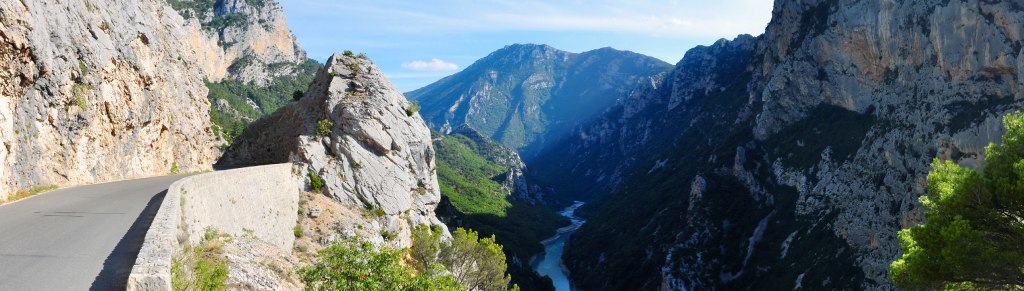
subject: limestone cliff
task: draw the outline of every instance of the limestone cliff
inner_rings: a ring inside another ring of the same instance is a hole
[[[165,174],[171,171],[189,171],[207,169],[213,158],[212,137],[206,109],[209,105],[198,64],[184,41],[185,30],[182,18],[163,2],[90,0],[84,1],[41,1],[0,1],[0,140],[3,144],[0,155],[4,165],[0,170],[0,200],[16,190],[42,184],[70,185]]]
[[[219,163],[227,165],[246,165],[276,163],[291,161],[305,164],[314,176],[324,181],[323,193],[342,205],[354,210],[367,209],[372,214],[362,225],[351,225],[352,221],[339,220],[338,235],[349,236],[368,228],[380,229],[368,239],[375,241],[390,241],[407,246],[411,227],[422,224],[442,225],[433,213],[440,198],[429,129],[402,94],[398,92],[371,61],[362,57],[335,54],[318,73],[313,83],[302,98],[285,106],[273,114],[252,123],[224,154]]]
[[[889,264],[899,253],[896,231],[922,221],[917,198],[923,194],[929,162],[934,158],[949,159],[974,167],[983,159],[983,146],[1000,138],[999,120],[1004,113],[1024,108],[1022,88],[1024,5],[1011,1],[804,1],[777,1],[767,32],[758,38],[742,37],[689,51],[672,74],[639,87],[600,120],[574,131],[578,139],[547,155],[554,166],[530,165],[543,173],[566,173],[560,189],[580,193],[596,193],[600,199],[583,210],[592,215],[566,246],[566,263],[579,289],[746,289],[754,286],[765,289],[893,289],[886,275]],[[635,217],[623,218],[622,213],[638,213]]]
[[[275,77],[295,74],[300,70],[299,66],[307,60],[306,53],[298,44],[295,37],[288,28],[283,9],[277,1],[269,0],[252,1],[248,0],[228,0],[224,1],[204,0],[171,0],[167,1],[186,19],[186,43],[195,51],[207,79],[214,82],[229,78],[262,87],[268,85]]]

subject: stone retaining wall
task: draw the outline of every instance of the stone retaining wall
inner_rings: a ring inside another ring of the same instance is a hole
[[[200,242],[206,229],[211,228],[228,235],[237,236],[250,235],[289,251],[294,243],[293,228],[297,219],[299,195],[302,186],[291,163],[287,163],[227,170],[190,176],[171,184],[145,239],[128,280],[128,290],[171,290],[171,258],[183,249],[184,244],[196,244]]]

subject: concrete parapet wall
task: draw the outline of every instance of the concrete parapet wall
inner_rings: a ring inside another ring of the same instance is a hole
[[[205,173],[184,178],[171,184],[145,239],[128,280],[128,290],[171,290],[171,262],[174,255],[180,252],[185,244],[196,244],[202,241],[204,233],[208,228],[233,236],[249,235],[277,246],[284,250],[290,250],[294,242],[293,228],[296,222],[301,181],[294,173],[292,164],[286,163]]]

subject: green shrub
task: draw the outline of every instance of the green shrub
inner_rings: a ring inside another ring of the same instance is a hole
[[[333,122],[328,119],[321,119],[317,124],[316,136],[319,137],[323,137],[327,136],[331,133],[333,126]]]
[[[394,239],[397,235],[397,233],[392,231],[385,230],[381,230],[380,233],[380,234],[385,241],[390,241]]]
[[[172,259],[171,272],[172,287],[174,291],[195,290],[227,290],[228,269],[226,260],[223,256],[223,244],[222,237],[215,230],[207,229],[202,242],[197,246],[187,246],[184,252]]]
[[[320,193],[325,184],[324,180],[319,176],[315,170],[311,168],[308,175],[310,179],[310,186],[312,191],[318,193]]]
[[[439,269],[449,271],[455,278],[456,282],[470,290],[507,290],[511,279],[507,272],[506,258],[501,245],[496,243],[494,237],[484,238],[479,238],[476,231],[459,228],[453,233],[450,241],[441,241],[440,236],[441,230],[419,226],[413,232],[413,247],[410,256],[416,260],[415,264],[421,273],[432,273]],[[516,285],[512,289],[519,289]]]
[[[293,233],[296,238],[300,238],[303,237],[304,233],[304,229],[299,225],[296,225],[293,229]]]
[[[343,55],[349,57],[353,57],[354,55],[352,51],[350,50],[345,50],[343,53]]]
[[[346,64],[346,66],[349,70],[353,72],[354,75],[358,75],[360,68],[359,64],[354,62]]]
[[[331,245],[318,253],[316,261],[312,265],[301,268],[297,271],[302,280],[306,285],[306,290],[463,290],[467,289],[457,284],[452,276],[438,272],[424,272],[417,275],[413,268],[401,264],[406,251],[383,247],[378,247],[368,242],[357,240],[346,240]]]
[[[406,115],[410,117],[412,116],[421,109],[419,102],[415,100],[411,102],[410,103],[409,107],[405,109]]]
[[[87,67],[84,62],[85,61],[79,60],[78,63],[80,71],[83,77],[84,76],[89,74],[89,71]],[[109,24],[106,22],[104,22],[104,26],[108,28],[106,29],[109,29]]]
[[[86,98],[85,100],[86,95],[91,93],[93,86],[88,84],[81,83],[77,83],[73,85],[72,92],[74,96],[76,105],[84,111],[86,108]]]

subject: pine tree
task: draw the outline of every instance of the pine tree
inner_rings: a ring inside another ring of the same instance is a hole
[[[1003,121],[1006,132],[1000,145],[990,144],[986,147],[985,164],[980,172],[972,169],[962,167],[950,161],[933,160],[927,180],[927,195],[920,198],[926,222],[900,231],[898,235],[903,256],[890,265],[890,279],[899,287],[909,289],[1021,289],[1024,284],[1024,114],[1018,112],[1007,115]]]

